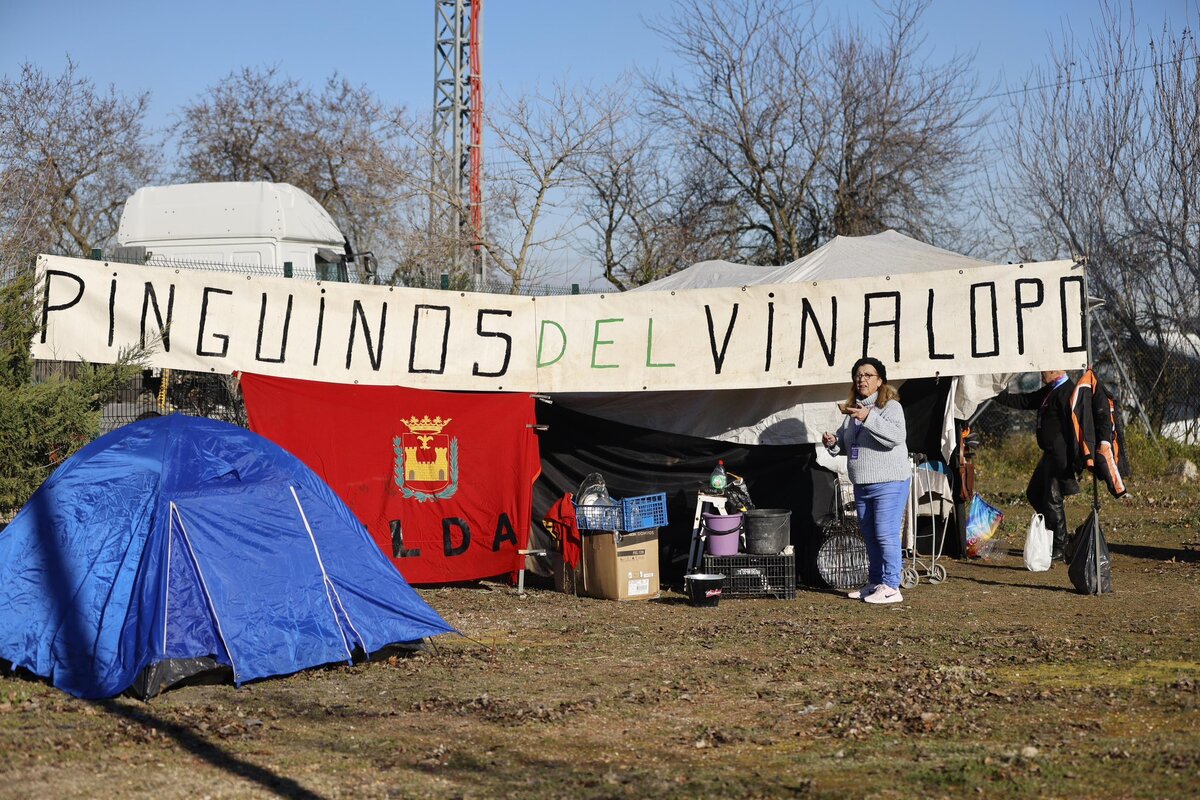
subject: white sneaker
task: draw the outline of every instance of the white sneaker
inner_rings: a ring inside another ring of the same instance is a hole
[[[853,590],[848,593],[847,598],[857,600],[862,599],[868,596],[874,592],[876,588],[875,584],[868,583],[861,587]]]
[[[903,598],[899,590],[882,584],[875,588],[875,591],[868,595],[863,597],[864,602],[874,604],[889,604],[902,602]]]

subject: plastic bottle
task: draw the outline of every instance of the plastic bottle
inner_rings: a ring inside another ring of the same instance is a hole
[[[723,465],[723,460],[719,460],[717,465],[710,474],[709,485],[711,491],[716,494],[722,494],[726,488],[727,482],[727,477],[725,469]]]

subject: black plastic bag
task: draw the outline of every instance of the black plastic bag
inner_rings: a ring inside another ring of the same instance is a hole
[[[744,480],[739,477],[730,482],[726,487],[725,492],[728,513],[749,511],[755,508],[745,484]]]
[[[1084,594],[1113,593],[1110,553],[1094,510],[1075,531],[1068,544],[1070,564],[1068,570],[1069,577],[1077,592]],[[1097,586],[1097,557],[1099,561],[1099,586]]]

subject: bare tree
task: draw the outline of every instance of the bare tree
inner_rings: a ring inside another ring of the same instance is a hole
[[[384,279],[392,283],[431,286],[446,272],[453,287],[473,288],[469,272],[456,273],[457,253],[482,247],[490,274],[517,292],[530,278],[545,278],[556,253],[566,252],[579,221],[570,219],[573,189],[582,183],[578,162],[595,151],[598,141],[620,112],[620,99],[615,94],[558,86],[547,96],[533,95],[500,100],[487,118],[490,136],[487,183],[487,217],[483,231],[448,230],[429,216],[463,204],[458,187],[442,186],[433,172],[434,159],[443,157],[428,135],[428,120],[411,118],[400,109],[385,107],[364,88],[354,87],[334,75],[318,94],[273,69],[236,71],[183,110],[174,130],[179,140],[181,180],[264,180],[290,182],[315,196],[359,246],[378,252]]]
[[[686,0],[677,4],[673,18],[655,28],[689,68],[693,77],[689,81],[672,76],[645,76],[650,101],[650,120],[669,134],[659,140],[677,149],[676,161],[686,173],[716,178],[706,195],[694,199],[707,208],[699,216],[732,223],[732,228],[712,231],[711,238],[732,243],[736,251],[711,254],[760,263],[784,263],[816,247],[821,230],[808,209],[815,194],[820,154],[826,149],[834,121],[812,65],[818,31],[811,8],[802,13],[794,4],[754,0]]]
[[[704,195],[692,197],[693,217],[708,222],[707,239],[727,244],[728,250],[708,254],[762,264],[782,264],[804,255],[833,235],[874,233],[891,226],[928,238],[936,232],[937,210],[952,196],[972,166],[973,83],[968,79],[970,58],[958,55],[945,64],[929,65],[920,60],[919,20],[930,0],[900,0],[885,13],[886,37],[879,45],[855,27],[822,27],[817,5],[769,0],[680,0],[671,19],[655,28],[689,68],[690,77],[645,75],[651,119],[665,131],[661,144],[672,149],[681,174],[706,177]]]
[[[1177,34],[1165,25],[1158,36],[1140,36],[1132,10],[1107,2],[1102,4],[1102,21],[1089,41],[1080,43],[1068,34],[1046,68],[1035,72],[1013,104],[1014,124],[1008,127],[1010,137],[997,142],[1009,153],[1009,171],[995,177],[992,213],[1017,258],[1088,257],[1089,292],[1106,302],[1101,320],[1119,342],[1134,378],[1136,394],[1158,426],[1180,398],[1200,395],[1196,367],[1200,359],[1195,343],[1200,332],[1200,73],[1200,51],[1190,30]]]
[[[302,135],[303,102],[296,102],[305,93],[299,82],[281,75],[274,67],[264,70],[246,68],[227,76],[196,101],[183,107],[173,130],[178,140],[179,155],[177,169],[182,178],[199,181],[243,181],[262,180],[283,182],[301,171],[296,145]]]
[[[179,170],[181,179],[200,181],[237,181],[260,180],[290,183],[308,192],[323,205],[359,249],[374,249],[386,258],[393,251],[392,243],[402,226],[397,206],[418,191],[411,172],[412,150],[406,116],[401,108],[386,106],[364,87],[355,86],[334,74],[318,93],[273,69],[244,69],[229,75],[195,102],[184,108],[174,128],[179,140]]]
[[[883,11],[886,24],[885,42],[873,46],[864,30],[853,26],[835,31],[826,59],[833,85],[837,87],[833,140],[835,157],[826,161],[822,205],[829,207],[826,235],[867,235],[892,227],[926,241],[945,237],[955,215],[949,205],[977,166],[975,136],[982,121],[976,117],[975,81],[967,77],[971,59],[958,54],[945,63],[927,64],[917,57],[925,42],[918,26],[928,0],[901,0]]]
[[[655,128],[643,123],[607,130],[595,152],[579,164],[580,178],[584,186],[579,207],[594,238],[595,247],[587,253],[601,265],[605,279],[622,290],[658,279],[705,257],[706,253],[731,251],[735,245],[722,235],[734,226],[726,205],[709,202],[719,181],[711,165],[690,158],[685,164],[675,163],[672,149],[660,145]]]
[[[123,350],[115,364],[97,366],[82,364],[35,377],[30,345],[40,325],[40,301],[33,257],[37,252],[82,256],[111,239],[123,201],[153,173],[159,155],[144,126],[147,95],[130,100],[110,89],[107,94],[98,93],[90,81],[77,77],[75,63],[69,62],[63,74],[54,78],[27,64],[16,79],[0,79],[0,447],[6,456],[0,464],[0,519],[9,519],[62,460],[97,436],[102,408],[138,371],[147,354],[145,348]]]
[[[500,103],[498,110],[489,116],[493,164],[488,183],[488,216],[483,234],[490,268],[499,272],[517,291],[525,280],[549,277],[549,258],[557,251],[567,250],[569,238],[582,223],[567,216],[572,207],[569,192],[581,186],[581,164],[599,151],[603,138],[615,126],[623,108],[620,96],[611,92],[568,87],[559,83],[550,95],[522,96]]]
[[[132,192],[149,181],[159,165],[160,153],[145,124],[149,94],[127,97],[110,88],[100,93],[89,79],[78,77],[75,62],[71,61],[57,78],[25,63],[18,78],[0,80],[0,230],[0,238],[9,250],[18,241],[37,251],[86,256],[92,248],[103,246],[115,232],[121,207]]]

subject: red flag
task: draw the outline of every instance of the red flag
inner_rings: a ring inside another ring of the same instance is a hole
[[[525,558],[517,552],[528,547],[533,482],[540,471],[533,398],[522,394],[455,393],[392,387],[334,384],[243,374],[241,380],[251,429],[290,451],[326,480],[367,527],[372,537],[411,584],[435,584],[477,579],[509,573],[513,578]]]

